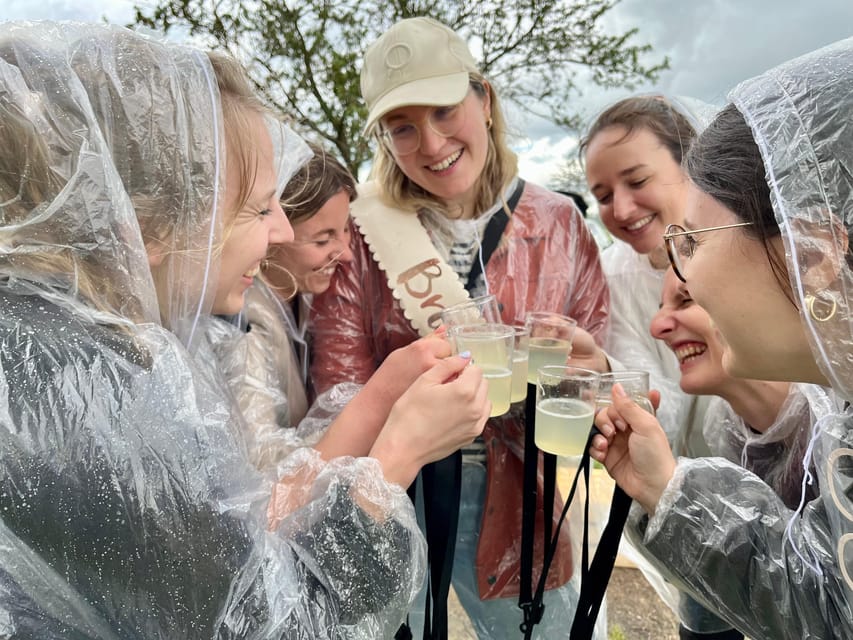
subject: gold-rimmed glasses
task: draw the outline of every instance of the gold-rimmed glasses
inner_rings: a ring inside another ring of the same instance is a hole
[[[693,230],[687,230],[679,224],[671,224],[666,227],[663,237],[670,262],[674,272],[680,281],[686,283],[683,268],[684,263],[694,255],[695,249],[697,243],[693,236],[699,233],[753,225],[752,221]]]
[[[465,124],[466,114],[466,109],[464,101],[454,105],[431,107],[426,116],[416,123],[411,121],[392,119],[385,129],[378,134],[383,143],[394,153],[400,157],[414,153],[420,148],[421,140],[421,129],[425,124],[436,134],[445,138],[451,137],[458,133]]]

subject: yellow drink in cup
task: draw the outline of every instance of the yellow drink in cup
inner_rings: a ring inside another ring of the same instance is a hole
[[[537,373],[537,383],[535,425],[535,442],[537,447],[543,451],[557,455],[573,457],[582,455],[593,424],[599,376],[596,372],[580,368],[562,365],[541,367]]]
[[[488,384],[488,396],[492,404],[491,416],[494,417],[505,413],[510,409],[512,380],[512,359],[514,351],[514,330],[512,326],[490,323],[479,323],[452,327],[450,333],[458,352],[470,351],[473,364],[481,369]]]
[[[556,313],[546,312],[529,312],[526,317],[526,324],[529,334],[529,356],[528,383],[537,384],[537,371],[546,366],[565,364],[571,351],[572,339],[577,323],[574,319]]]
[[[529,329],[524,325],[515,325],[514,350],[512,362],[512,382],[511,401],[512,403],[523,401],[527,395],[529,351]]]

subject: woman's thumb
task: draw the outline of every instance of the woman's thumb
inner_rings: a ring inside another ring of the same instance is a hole
[[[642,433],[649,420],[656,422],[656,418],[650,414],[626,394],[622,385],[617,383],[612,387],[612,395],[613,405],[617,410],[625,422],[631,425],[632,430]]]
[[[451,356],[443,359],[434,365],[423,374],[421,378],[435,384],[443,384],[456,378],[461,371],[471,362],[471,353],[466,351],[456,356]]]

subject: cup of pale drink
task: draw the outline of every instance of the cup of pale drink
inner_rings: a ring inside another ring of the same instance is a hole
[[[513,326],[493,323],[479,323],[451,327],[451,336],[458,352],[470,351],[474,366],[480,367],[488,384],[488,397],[492,404],[491,417],[504,414],[509,410],[511,401],[512,365],[515,337],[515,331]]]
[[[600,379],[596,403],[598,408],[606,407],[612,405],[612,389],[615,384],[621,384],[626,394],[643,409],[650,413],[654,414],[654,410],[648,397],[649,393],[649,372],[641,370],[626,370],[600,374]]]
[[[502,322],[498,303],[494,295],[489,295],[473,298],[452,306],[443,309],[440,314],[442,323],[450,329],[457,326],[481,323],[493,323],[498,324]]]
[[[515,333],[512,367],[511,403],[513,403],[525,400],[527,395],[528,375],[528,366],[529,354],[528,350],[529,340],[529,329],[524,325],[513,325]]]
[[[539,368],[537,375],[536,407],[535,416],[535,443],[540,450],[562,456],[574,457],[581,456],[584,452],[594,418],[598,388],[599,374],[595,371],[563,365],[551,365]]]
[[[529,312],[526,317],[526,323],[529,333],[528,354],[529,352],[528,381],[532,384],[537,384],[537,373],[540,368],[553,365],[565,365],[571,350],[573,335],[578,323],[570,317],[555,313],[547,312]]]

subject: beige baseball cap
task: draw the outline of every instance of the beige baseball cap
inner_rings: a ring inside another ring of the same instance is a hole
[[[369,111],[364,133],[369,134],[381,117],[399,107],[411,105],[442,106],[456,104],[464,99],[469,87],[469,73],[478,71],[474,60],[464,40],[452,30],[434,19],[423,17],[400,20],[367,49],[361,72],[361,92]]]

